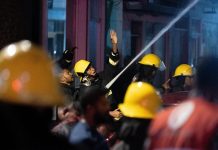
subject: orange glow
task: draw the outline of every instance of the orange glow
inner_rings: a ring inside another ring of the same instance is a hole
[[[12,84],[12,88],[15,92],[19,92],[21,90],[22,86],[21,82],[19,82],[21,81],[17,79],[13,81]]]

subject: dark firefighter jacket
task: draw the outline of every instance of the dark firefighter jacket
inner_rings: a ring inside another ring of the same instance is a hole
[[[107,64],[106,63],[104,71],[100,72],[94,80],[90,80],[89,77],[86,76],[81,79],[79,91],[78,90],[75,94],[78,96],[75,96],[77,100],[80,94],[83,94],[84,89],[89,87],[92,86],[96,86],[105,87],[107,84],[109,82],[115,77],[118,72],[118,71],[119,53],[113,53],[111,50]],[[108,92],[108,98],[110,102],[111,108],[111,109],[115,109],[117,106],[117,102],[113,97],[112,92],[113,94],[112,90],[109,89]]]

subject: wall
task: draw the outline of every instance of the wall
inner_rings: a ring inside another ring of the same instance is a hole
[[[0,40],[0,48],[4,47],[5,46],[10,43],[18,41],[23,39],[27,39],[32,41],[38,44],[42,44],[42,32],[44,31],[42,25],[42,0],[33,1],[29,0],[18,0],[20,1],[14,0],[9,0],[11,1],[5,0],[1,0],[0,11]]]
[[[66,37],[66,44],[67,48],[71,48],[75,46],[79,48],[75,51],[75,57],[74,62],[75,62],[81,59],[87,59],[93,62],[93,63],[97,69],[97,71],[99,71],[103,70],[104,62],[105,39],[105,0],[97,1],[99,0],[67,0],[67,8]]]
[[[189,52],[191,56],[190,58],[189,56],[189,62],[196,64],[199,57],[207,55],[217,55],[218,57],[218,44],[217,46],[218,38],[218,12],[212,13],[205,13],[205,11],[211,11],[213,7],[214,7],[216,11],[218,7],[218,3],[217,1],[213,1],[214,3],[209,2],[211,1],[206,0],[202,0],[199,4],[195,6],[195,7],[190,13],[190,29],[189,37],[190,41],[189,46]]]

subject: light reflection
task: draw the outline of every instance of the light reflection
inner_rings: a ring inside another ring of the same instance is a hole
[[[7,51],[6,51],[9,56],[11,56],[11,57],[15,55],[17,49],[16,45],[12,44],[7,47]]]
[[[13,91],[17,92],[17,93],[21,90],[22,86],[22,84],[20,80],[19,79],[15,79],[17,80],[12,81],[12,87]]]
[[[141,87],[142,86],[142,82],[138,82],[138,87]]]
[[[20,49],[23,51],[28,51],[29,50],[31,46],[31,42],[27,40],[23,40],[25,41],[21,41],[20,44]]]

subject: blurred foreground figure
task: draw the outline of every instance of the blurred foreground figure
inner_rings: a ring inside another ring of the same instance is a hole
[[[108,59],[106,63],[104,71],[97,73],[95,68],[90,61],[86,60],[80,60],[75,64],[74,69],[75,74],[80,78],[80,87],[79,92],[77,96],[78,97],[81,95],[83,95],[83,91],[87,88],[95,86],[101,87],[105,87],[108,82],[112,80],[115,75],[117,74],[119,61],[119,52],[117,46],[118,41],[116,32],[112,30],[110,34],[111,38],[112,48]],[[113,91],[110,90],[108,93],[108,100],[110,101],[111,109],[111,110],[115,110],[117,108],[118,102],[118,101],[114,99],[113,95]]]
[[[218,104],[217,106],[218,98],[218,58],[209,57],[202,60],[197,68],[195,86],[195,93],[192,98],[176,107],[167,109],[159,114],[152,124],[149,133],[150,140],[148,140],[149,149],[187,149],[191,150],[192,149],[205,150],[218,149],[217,145],[216,145],[218,141],[217,137],[218,129],[218,115],[217,117],[218,109]]]
[[[85,150],[108,150],[108,146],[105,140],[97,131],[98,124],[99,125],[103,123],[106,123],[109,116],[108,112],[109,110],[109,105],[108,101],[105,96],[107,92],[105,89],[101,89],[100,87],[93,86],[88,88],[84,89],[84,93],[80,97],[81,108],[82,114],[82,118],[80,122],[75,125],[70,134],[70,142],[74,144],[78,149]]]
[[[119,107],[124,116],[123,121],[122,128],[121,126],[120,136],[121,142],[114,146],[114,150],[142,150],[143,148],[144,143],[145,139],[147,136],[148,127],[149,127],[151,121],[155,115],[161,103],[160,97],[159,96],[156,92],[155,88],[151,85],[147,83],[143,82],[132,82],[128,88],[124,99],[124,103],[119,105]]]
[[[12,44],[1,50],[0,55],[0,118],[1,122],[0,127],[1,131],[0,138],[0,144],[1,148],[12,150],[42,150],[71,149],[71,146],[67,143],[65,139],[60,139],[50,134],[50,130],[49,129],[52,117],[52,106],[63,104],[62,96],[58,88],[59,87],[56,79],[53,73],[52,61],[48,58],[44,50],[38,47],[33,46],[31,42],[27,41],[23,41]]]

